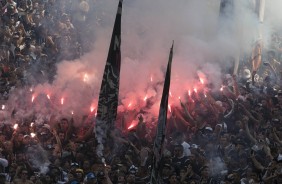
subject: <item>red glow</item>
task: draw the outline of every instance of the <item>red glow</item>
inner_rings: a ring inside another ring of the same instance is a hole
[[[194,87],[194,92],[197,93],[197,89],[198,88]]]
[[[64,103],[64,98],[62,96],[61,101],[61,105],[65,104]]]
[[[50,95],[48,94],[46,95],[49,100],[50,100]]]
[[[128,106],[128,108],[132,106],[132,105],[131,101]]]
[[[91,114],[93,112],[95,108],[91,106],[90,109]]]

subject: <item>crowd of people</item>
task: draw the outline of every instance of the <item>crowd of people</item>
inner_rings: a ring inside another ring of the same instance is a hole
[[[172,107],[169,113],[163,150],[163,154],[158,169],[160,176],[160,183],[167,184],[213,184],[230,183],[256,184],[260,183],[269,184],[277,184],[282,183],[282,83],[282,69],[280,55],[282,51],[282,39],[275,33],[272,40],[274,49],[266,51],[263,58],[263,63],[256,75],[251,74],[249,60],[242,65],[238,76],[226,73],[222,77],[222,89],[214,90],[212,85],[205,84],[209,92],[200,90],[187,95],[187,100],[180,101],[180,105]],[[97,156],[96,148],[97,144],[94,128],[93,116],[85,116],[81,118],[81,122],[75,122],[74,118],[63,117],[59,120],[52,116],[42,124],[36,124],[31,117],[14,124],[0,123],[0,184],[10,183],[17,184],[57,184],[61,183],[72,184],[120,184],[149,183],[154,153],[153,146],[154,137],[156,132],[156,123],[143,121],[146,114],[131,112],[138,117],[138,123],[135,127],[128,129],[122,126],[125,120],[122,115],[118,115],[119,126],[109,132],[107,141],[104,145],[103,158]],[[8,99],[11,88],[19,88],[29,85],[30,80],[34,82],[51,81],[56,71],[55,64],[64,59],[69,60],[79,58],[82,53],[87,52],[90,44],[80,38],[81,30],[76,29],[82,25],[87,27],[87,14],[91,6],[91,1],[79,0],[77,5],[70,0],[5,0],[0,3],[2,11],[0,35],[1,42],[0,57],[0,87],[1,100]]]

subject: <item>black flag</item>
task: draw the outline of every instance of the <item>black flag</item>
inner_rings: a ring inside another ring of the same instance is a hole
[[[98,144],[97,149],[97,153],[99,157],[103,157],[103,144],[106,138],[106,135],[109,129],[109,128],[113,126],[116,119],[117,113],[118,102],[119,86],[120,75],[121,57],[120,44],[121,46],[121,24],[122,4],[123,0],[119,0],[118,8],[117,12],[109,49],[106,63],[104,71],[103,78],[100,90],[95,128],[96,137]]]
[[[168,102],[170,85],[171,69],[172,60],[173,56],[173,44],[170,50],[169,59],[168,63],[167,68],[164,85],[162,96],[159,113],[157,129],[156,136],[154,141],[154,145],[153,150],[154,154],[153,159],[151,176],[150,181],[151,184],[156,184],[161,183],[161,180],[159,176],[159,169],[161,157],[162,157],[163,145],[165,137],[166,128],[167,116]]]

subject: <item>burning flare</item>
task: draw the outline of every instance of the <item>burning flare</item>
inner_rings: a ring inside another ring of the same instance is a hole
[[[33,94],[32,97],[31,101],[33,104],[35,97]]]
[[[50,101],[50,95],[48,94],[46,96]]]
[[[65,104],[64,103],[64,98],[62,96],[61,101],[61,105]]]
[[[91,114],[93,112],[95,108],[91,106],[90,109]]]
[[[16,130],[18,128],[18,124],[16,124],[12,127]]]

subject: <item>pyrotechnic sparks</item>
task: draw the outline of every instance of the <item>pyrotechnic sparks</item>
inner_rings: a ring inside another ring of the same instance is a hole
[[[18,124],[16,124],[12,127],[16,130],[18,128]]]

